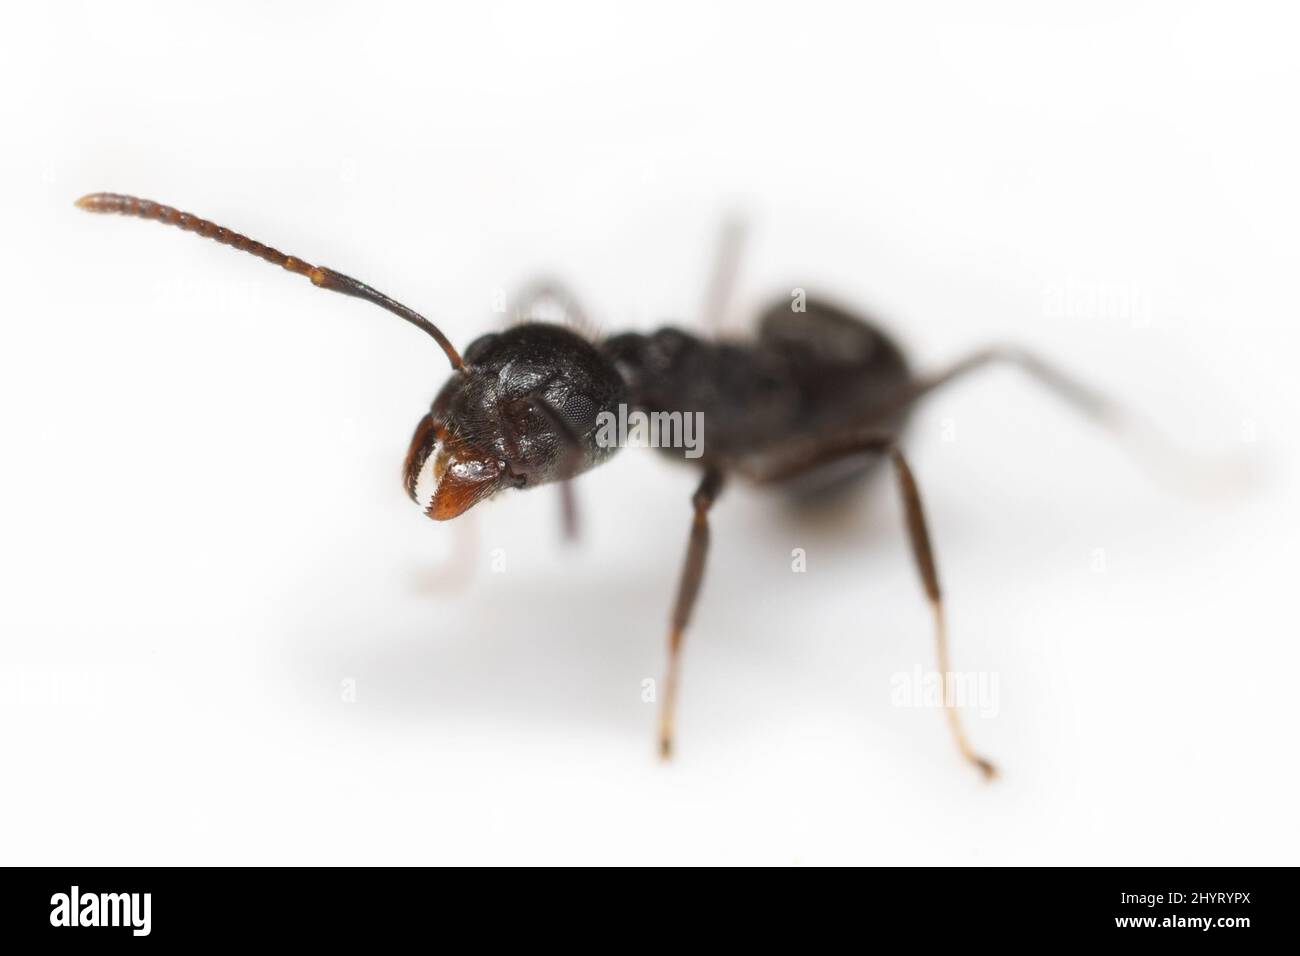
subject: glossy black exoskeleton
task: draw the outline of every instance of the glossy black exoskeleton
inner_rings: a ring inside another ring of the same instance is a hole
[[[982,350],[934,375],[915,375],[898,346],[878,327],[840,308],[799,294],[773,305],[760,318],[755,337],[744,342],[715,341],[670,327],[651,333],[624,333],[596,342],[562,325],[531,321],[477,338],[461,356],[438,328],[421,315],[353,278],[303,261],[185,212],[135,197],[97,193],[77,201],[82,209],[158,220],[247,251],[325,288],[377,304],[430,334],[445,352],[454,371],[415,430],[403,469],[406,489],[431,519],[450,520],[496,492],[568,481],[604,461],[620,447],[603,427],[629,411],[680,420],[689,415],[703,423],[698,448],[665,447],[665,452],[701,469],[685,563],[671,617],[667,678],[660,699],[659,750],[670,755],[682,640],[701,584],[709,537],[708,514],[728,478],[736,477],[806,495],[860,476],[879,461],[890,461],[903,505],[908,536],[932,611],[949,725],[961,754],[990,778],[995,770],[968,745],[947,687],[951,678],[938,573],[915,479],[897,440],[917,399],[958,375],[1000,360],[1015,364],[1095,419],[1114,426],[1118,409],[1031,355],[1015,349]]]

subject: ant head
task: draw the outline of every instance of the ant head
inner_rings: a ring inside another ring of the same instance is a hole
[[[531,322],[479,337],[467,349],[461,371],[446,383],[414,433],[403,473],[408,494],[435,520],[451,519],[505,487],[524,488],[573,477],[601,462],[616,450],[596,443],[599,413],[615,413],[624,396],[624,383],[612,363],[585,339],[565,327]]]
[[[571,477],[602,461],[615,449],[596,442],[598,417],[602,411],[615,412],[626,390],[618,371],[591,343],[563,327],[536,323],[517,326],[505,332],[485,335],[473,342],[463,358],[437,326],[419,313],[364,283],[329,268],[310,263],[194,215],[143,198],[111,193],[92,193],[77,200],[76,206],[92,213],[127,215],[169,224],[234,247],[310,280],[314,286],[373,303],[420,329],[436,341],[455,371],[416,430],[406,461],[405,478],[408,491],[435,520],[451,519],[501,488],[530,486]]]

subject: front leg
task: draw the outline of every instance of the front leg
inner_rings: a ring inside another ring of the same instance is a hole
[[[668,666],[660,712],[659,731],[659,750],[661,758],[666,760],[672,757],[676,701],[679,678],[680,652],[684,634],[700,589],[709,543],[708,514],[723,485],[722,471],[711,468],[705,474],[692,498],[694,513],[685,562],[680,580],[670,625]]]
[[[515,317],[522,321],[558,321],[567,326],[573,327],[590,337],[593,327],[578,299],[566,285],[556,279],[546,277],[533,280],[516,295]],[[571,479],[566,478],[558,484],[561,503],[561,524],[563,537],[566,542],[575,542],[579,536],[579,520],[576,496]],[[560,434],[571,437],[571,430],[565,424]],[[543,409],[543,413],[554,421],[556,416],[554,412]]]

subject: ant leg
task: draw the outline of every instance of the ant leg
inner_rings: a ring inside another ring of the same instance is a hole
[[[711,468],[704,476],[693,496],[694,515],[684,564],[671,619],[668,652],[668,666],[660,712],[659,729],[659,751],[662,759],[670,759],[673,750],[675,709],[679,676],[679,663],[682,640],[700,589],[709,542],[708,513],[722,488],[723,476],[721,471]]]
[[[970,372],[993,364],[1004,363],[1018,367],[1088,417],[1107,427],[1116,428],[1123,426],[1126,415],[1119,405],[1028,351],[1012,347],[999,346],[981,350],[935,374],[919,379],[908,397],[914,400]]]
[[[944,705],[950,731],[962,756],[977,767],[987,780],[997,775],[994,765],[974,752],[967,739],[956,708],[948,649],[946,621],[933,549],[924,516],[919,490],[907,461],[899,449],[891,441],[886,450],[894,469],[899,492],[903,502],[909,539],[918,568],[933,613],[937,649],[938,665],[944,689]]]
[[[918,379],[904,397],[902,404],[909,405],[928,393],[970,372],[996,364],[1009,364],[1021,370],[1121,441],[1127,451],[1155,477],[1188,492],[1221,491],[1250,477],[1245,462],[1228,456],[1208,456],[1191,453],[1173,443],[1157,428],[1130,409],[1078,381],[1032,353],[1015,347],[1000,346],[981,350],[937,373]]]
[[[561,503],[561,531],[563,539],[567,542],[576,542],[579,537],[579,522],[577,502],[572,480],[564,480],[559,485],[559,491]]]
[[[419,571],[416,587],[422,595],[462,594],[476,576],[479,570],[482,549],[478,522],[476,514],[470,514],[457,521],[449,522],[450,549],[447,557],[431,567]]]
[[[939,671],[943,682],[945,712],[950,732],[961,755],[981,771],[986,780],[997,775],[994,765],[974,751],[966,736],[956,707],[949,654],[946,623],[937,567],[917,484],[905,457],[891,435],[872,435],[852,437],[832,443],[778,469],[754,477],[761,482],[777,482],[794,477],[841,458],[872,451],[887,456],[891,462],[904,511],[907,534],[933,617]]]
[[[570,542],[576,541],[579,533],[579,521],[572,475],[577,472],[581,464],[582,450],[582,439],[571,425],[555,407],[539,396],[531,396],[528,400],[548,421],[561,437],[564,447],[562,453],[561,472],[567,476],[559,482],[561,505],[562,538]]]
[[[702,317],[705,325],[717,334],[726,325],[727,312],[732,296],[747,228],[744,220],[734,215],[724,219],[715,251],[712,270],[705,294]]]
[[[529,283],[516,297],[515,313],[517,318],[525,320],[553,321],[583,329],[591,328],[586,315],[577,298],[566,285],[552,278],[542,278]]]
[[[564,284],[552,279],[539,279],[527,285],[517,298],[516,315],[521,319],[555,320],[585,330],[592,329],[587,316],[570,290]],[[562,536],[565,541],[574,542],[579,538],[579,515],[575,492],[571,480],[566,479],[559,484]],[[570,440],[569,448],[577,450],[578,439],[558,414],[548,406],[543,411],[552,421],[560,426],[560,433]]]

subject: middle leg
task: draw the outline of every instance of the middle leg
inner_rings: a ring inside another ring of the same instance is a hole
[[[908,462],[891,434],[851,436],[808,453],[803,457],[751,477],[763,483],[777,483],[811,471],[821,466],[855,454],[874,453],[886,456],[890,461],[903,508],[907,533],[917,567],[932,613],[938,664],[944,691],[944,708],[950,733],[962,757],[978,769],[987,780],[997,775],[994,765],[974,751],[964,731],[956,704],[948,644],[946,622],[937,566],[917,484]]]

